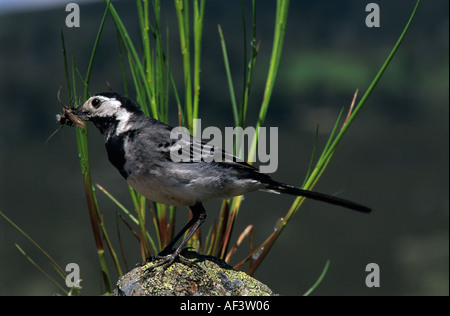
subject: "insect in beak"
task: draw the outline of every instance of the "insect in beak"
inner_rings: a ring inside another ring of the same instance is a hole
[[[57,114],[56,116],[57,120],[60,124],[60,127],[63,127],[64,125],[73,126],[80,128],[84,128],[85,124],[82,119],[79,115],[74,108],[72,108],[64,106],[63,109],[63,113],[61,114]]]
[[[59,88],[57,95],[58,100],[63,108],[63,112],[56,115],[56,119],[60,126],[57,130],[50,135],[46,142],[53,136],[61,129],[62,129],[64,125],[73,126],[81,129],[85,128],[85,124],[82,119],[87,119],[84,114],[77,110],[73,105],[69,106],[65,105],[62,101],[60,96],[61,88]]]
[[[56,117],[57,121],[60,123],[60,127],[61,129],[64,125],[73,126],[80,128],[84,128],[85,126],[83,120],[85,117],[78,112],[73,105],[67,106],[62,102],[60,94],[61,92],[61,87],[58,91],[57,96],[58,100],[63,107],[63,113],[61,114],[57,114]]]

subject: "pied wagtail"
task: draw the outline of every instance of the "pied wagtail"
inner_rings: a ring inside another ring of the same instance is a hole
[[[187,206],[191,209],[193,217],[186,225],[156,258],[164,259],[155,266],[169,267],[176,259],[187,264],[188,261],[179,256],[188,241],[205,220],[206,213],[202,203],[214,199],[224,199],[258,190],[269,191],[311,198],[366,213],[370,212],[369,208],[341,198],[302,189],[275,181],[269,175],[260,173],[258,169],[217,148],[225,159],[219,162],[207,158],[208,154],[192,148],[194,137],[189,135],[184,145],[189,146],[192,160],[188,162],[184,160],[177,162],[171,159],[170,151],[180,150],[180,139],[170,139],[172,127],[146,116],[137,105],[127,98],[115,93],[108,92],[98,94],[90,98],[74,113],[83,120],[92,122],[105,138],[105,144],[109,160],[119,171],[131,187],[151,201],[176,206]],[[174,245],[191,226],[192,228],[177,248],[173,250]],[[203,146],[203,142],[196,140]]]

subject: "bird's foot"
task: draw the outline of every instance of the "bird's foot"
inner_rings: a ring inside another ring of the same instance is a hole
[[[182,251],[177,251],[173,250],[168,252],[165,248],[162,252],[156,255],[147,258],[147,262],[155,262],[155,264],[150,266],[151,267],[147,267],[152,270],[158,267],[162,267],[164,271],[165,270],[170,267],[173,263],[178,262],[182,263],[182,264],[190,266],[196,265],[192,262],[183,257],[181,254],[185,249]]]

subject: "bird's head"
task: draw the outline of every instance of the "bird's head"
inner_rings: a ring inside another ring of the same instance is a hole
[[[139,107],[129,99],[116,93],[108,92],[97,94],[89,98],[82,106],[77,109],[76,115],[83,120],[93,122],[100,130],[102,134],[114,127],[115,128],[126,125],[133,115],[143,115],[143,114]]]

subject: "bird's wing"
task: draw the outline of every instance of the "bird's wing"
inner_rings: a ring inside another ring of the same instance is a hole
[[[177,131],[178,135],[182,135],[176,139],[164,137],[159,139],[164,139],[167,141],[158,143],[156,147],[158,151],[166,156],[166,158],[174,162],[183,163],[212,162],[221,164],[236,165],[249,168],[255,171],[259,170],[255,167],[251,166],[242,159],[218,147],[194,137],[187,133],[181,131]]]

